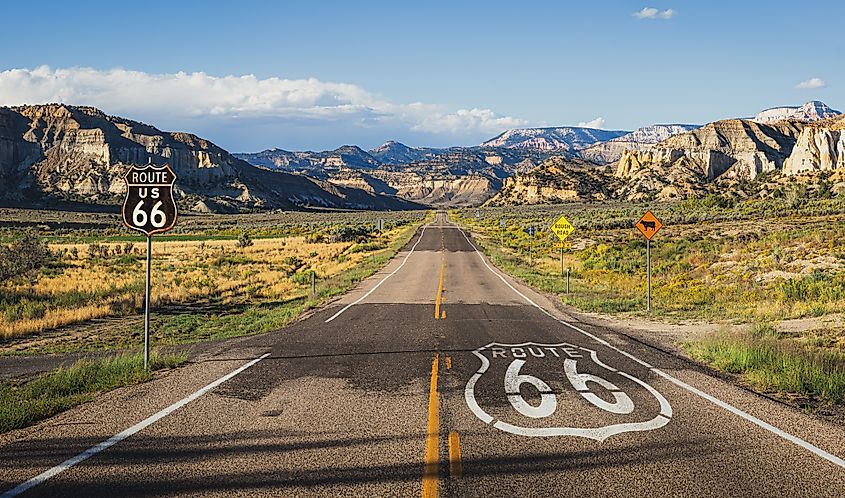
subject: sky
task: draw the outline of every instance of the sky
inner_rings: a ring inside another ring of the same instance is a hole
[[[292,150],[322,150],[352,143],[368,149],[392,139],[414,146],[475,145],[512,127],[581,125],[628,130],[655,123],[704,123],[725,118],[751,116],[766,108],[821,100],[838,109],[845,108],[845,42],[837,25],[845,15],[845,3],[840,0],[770,1],[507,1],[343,2],[305,1],[61,2],[4,2],[4,26],[0,33],[0,106],[52,102],[95,106],[108,113],[146,122],[164,130],[193,132],[231,151],[256,151],[274,147]]]

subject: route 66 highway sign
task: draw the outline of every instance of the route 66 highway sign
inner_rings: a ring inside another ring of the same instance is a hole
[[[626,432],[655,430],[668,424],[672,416],[672,408],[662,394],[641,379],[603,363],[595,351],[568,343],[549,344],[533,343],[511,344],[492,343],[473,351],[481,362],[481,367],[469,380],[465,389],[465,399],[471,411],[485,423],[508,433],[529,437],[574,436],[589,438],[600,442],[614,435]]]
[[[142,232],[148,236],[157,233],[165,232],[173,228],[176,222],[177,214],[177,208],[173,196],[173,187],[176,177],[170,166],[166,164],[162,167],[156,167],[150,164],[142,166],[133,166],[126,175],[127,193],[122,208],[123,223],[130,229]]]

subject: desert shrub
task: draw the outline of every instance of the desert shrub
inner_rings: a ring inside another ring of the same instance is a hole
[[[336,242],[350,242],[363,240],[370,236],[371,232],[371,228],[363,225],[343,225],[335,228],[332,233],[332,239]]]
[[[295,273],[291,276],[291,280],[295,283],[299,285],[309,285],[311,281],[311,275],[316,273],[314,270],[302,270],[304,271],[299,271]]]
[[[26,231],[21,238],[8,245],[0,245],[0,280],[5,280],[17,276],[35,273],[50,261],[51,255],[45,242],[33,231]]]
[[[323,233],[319,232],[311,233],[306,235],[305,240],[306,243],[319,243],[324,242],[326,237]]]
[[[245,248],[253,245],[254,243],[250,237],[246,232],[242,232],[238,240],[238,246],[241,248]]]

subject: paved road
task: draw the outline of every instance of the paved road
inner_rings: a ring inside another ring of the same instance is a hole
[[[33,496],[237,495],[330,496],[845,496],[845,442],[843,429],[710,377],[685,362],[557,309],[549,300],[497,271],[476,249],[470,237],[439,214],[389,265],[340,301],[279,332],[232,342],[230,349],[144,385],[115,391],[37,426],[0,436],[0,490],[34,484],[26,493]]]

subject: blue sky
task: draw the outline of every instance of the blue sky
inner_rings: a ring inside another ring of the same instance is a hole
[[[164,129],[191,131],[234,151],[252,151],[276,146],[289,149],[322,149],[352,143],[368,148],[392,138],[414,145],[471,145],[513,126],[574,125],[591,122],[609,129],[631,129],[653,123],[702,123],[722,118],[752,115],[764,108],[821,99],[835,108],[845,107],[845,42],[836,28],[845,15],[845,1],[742,1],[461,2],[309,2],[79,2],[4,3],[4,29],[0,31],[0,105],[56,100],[98,106],[107,112],[145,121]],[[814,78],[822,80],[805,89],[795,87]]]

